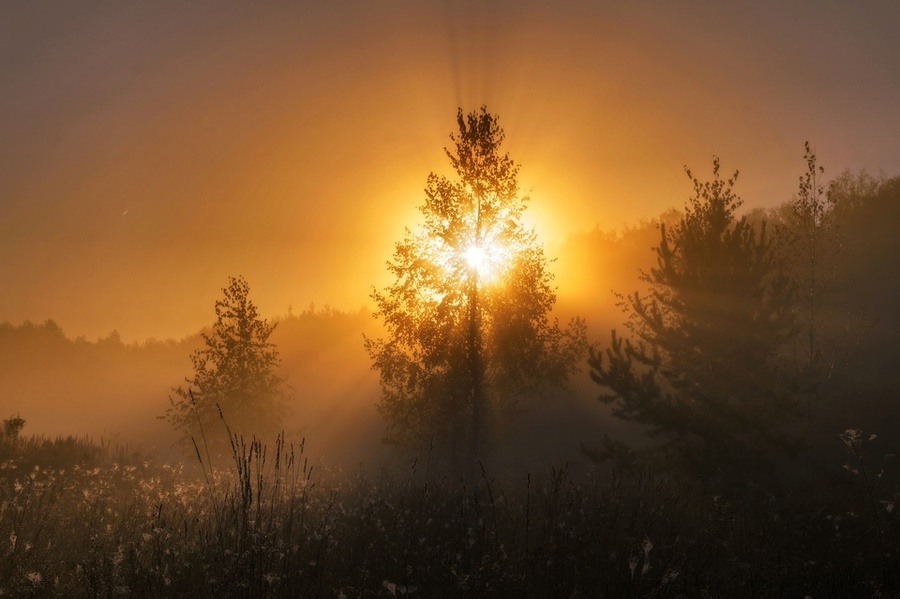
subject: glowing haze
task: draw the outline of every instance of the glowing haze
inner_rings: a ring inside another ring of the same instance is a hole
[[[700,174],[717,153],[725,169],[741,168],[739,190],[749,206],[773,205],[790,198],[802,169],[803,141],[810,140],[833,176],[843,168],[900,171],[900,36],[900,5],[893,1],[844,3],[798,2],[409,2],[151,2],[3,3],[0,15],[0,321],[55,319],[69,335],[96,337],[117,329],[125,339],[181,337],[212,321],[212,306],[229,274],[246,276],[263,314],[274,315],[315,302],[352,310],[368,304],[369,289],[386,283],[385,262],[406,225],[415,225],[427,175],[449,168],[443,152],[459,106],[468,112],[486,104],[506,131],[506,149],[521,167],[520,182],[533,198],[526,214],[551,254],[567,235],[599,225],[612,227],[680,205],[691,191],[681,168],[688,163]]]

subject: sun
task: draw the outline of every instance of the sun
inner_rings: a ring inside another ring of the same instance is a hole
[[[484,283],[494,282],[507,268],[511,258],[511,248],[494,240],[486,239],[479,243],[473,243],[466,248],[463,254],[469,273],[476,275],[479,282]]]
[[[480,235],[472,231],[465,235],[433,235],[426,231],[422,231],[421,240],[429,255],[429,262],[438,267],[446,279],[445,283],[457,284],[466,289],[472,282],[478,287],[496,287],[502,284],[516,260],[522,246],[513,234],[500,228],[486,228]],[[449,229],[447,221],[443,225]]]
[[[474,269],[480,271],[486,268],[487,254],[484,249],[477,245],[470,245],[465,253],[466,261],[470,269]]]

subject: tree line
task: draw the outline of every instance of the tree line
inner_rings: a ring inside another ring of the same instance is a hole
[[[809,143],[794,198],[772,209],[742,210],[738,170],[725,176],[718,158],[713,158],[711,178],[685,167],[690,195],[682,209],[667,212],[652,224],[600,239],[594,251],[628,246],[628,255],[644,254],[646,267],[611,299],[603,288],[593,291],[597,305],[616,302],[625,322],[589,344],[584,317],[562,324],[553,315],[557,297],[549,261],[536,237],[521,221],[529,200],[518,186],[519,167],[502,148],[505,137],[497,116],[484,109],[457,116],[457,129],[445,151],[455,176],[428,175],[420,225],[407,229],[387,265],[394,283],[371,292],[383,333],[366,336],[362,342],[381,384],[376,406],[385,423],[388,441],[419,454],[425,451],[461,473],[490,455],[499,431],[525,409],[558,393],[579,370],[587,368],[598,399],[611,407],[613,417],[640,425],[645,440],[636,444],[609,437],[584,449],[594,460],[610,460],[618,467],[657,466],[698,469],[708,478],[753,480],[770,479],[779,468],[818,456],[846,429],[889,430],[897,424],[892,402],[899,378],[889,358],[897,348],[897,303],[900,287],[891,261],[898,253],[895,231],[900,215],[900,178],[844,173],[829,182]],[[229,424],[225,448],[234,435],[276,430],[285,421],[291,390],[280,370],[280,353],[270,338],[277,325],[260,317],[244,278],[232,277],[215,306],[216,321],[191,355],[193,375],[172,389],[169,410],[162,416],[191,448],[220,420]],[[607,264],[625,255],[603,256]]]

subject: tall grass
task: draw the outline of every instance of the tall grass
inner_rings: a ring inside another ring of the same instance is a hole
[[[897,520],[889,500],[897,488],[866,486],[857,475],[836,467],[836,481],[827,494],[791,492],[780,495],[750,490],[737,495],[714,495],[698,480],[677,483],[650,472],[573,480],[565,468],[532,474],[496,476],[483,467],[475,478],[454,479],[414,463],[388,469],[343,473],[314,468],[304,443],[279,437],[271,446],[232,435],[230,466],[212,468],[206,459],[186,464],[161,463],[110,443],[79,439],[21,439],[14,443],[0,440],[0,590],[7,595],[85,596],[366,597],[386,596],[459,597],[797,596],[895,594],[898,590],[894,545]]]

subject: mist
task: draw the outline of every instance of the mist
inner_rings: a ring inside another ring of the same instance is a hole
[[[702,2],[461,2],[117,3],[0,4],[0,470],[0,596],[425,597],[897,596],[900,592],[900,368],[900,276],[900,144],[900,4],[882,0],[853,3]]]
[[[776,450],[777,460],[764,470],[717,468],[730,463],[726,454],[694,460],[689,454],[659,454],[653,426],[624,420],[616,407],[597,400],[608,393],[586,361],[566,385],[522,405],[518,417],[495,428],[478,468],[459,478],[430,453],[384,443],[387,423],[376,408],[382,389],[362,340],[384,334],[377,316],[365,309],[350,313],[316,306],[266,318],[276,325],[270,340],[281,356],[278,372],[288,384],[288,413],[279,438],[236,438],[232,457],[218,463],[196,445],[186,448],[162,416],[174,389],[192,374],[190,355],[205,344],[199,332],[179,340],[124,342],[115,331],[94,341],[70,337],[52,320],[0,325],[0,416],[7,416],[0,441],[11,501],[35,506],[10,525],[11,553],[25,565],[4,584],[27,590],[53,584],[74,588],[119,584],[122,577],[147,576],[154,587],[234,593],[237,586],[319,594],[354,585],[396,590],[457,588],[470,553],[499,564],[490,573],[475,569],[465,584],[517,595],[529,588],[542,595],[577,581],[606,594],[653,595],[659,587],[736,589],[728,560],[741,559],[765,574],[739,583],[765,595],[776,586],[855,593],[862,576],[889,590],[897,581],[874,560],[855,561],[854,556],[881,554],[870,527],[888,533],[896,524],[892,504],[900,478],[889,457],[900,450],[896,405],[900,286],[890,261],[900,253],[895,232],[900,220],[900,179],[845,173],[831,181],[828,231],[840,233],[821,258],[815,336],[816,356],[807,355],[805,337],[798,332],[778,359],[825,364],[816,384],[791,390],[808,399],[802,449]],[[686,213],[675,206],[655,217],[617,228],[572,235],[563,243],[554,266],[559,287],[555,318],[585,317],[593,352],[609,347],[610,332],[633,333],[624,303],[633,293],[650,293],[664,230],[680,226]],[[94,577],[47,583],[61,553],[92,560],[83,548],[99,542],[116,565],[110,574],[100,562],[81,567]],[[796,198],[767,210],[743,210],[740,217],[758,232],[770,227],[789,241]],[[248,535],[292,535],[284,526],[295,519],[307,522],[291,553],[292,566],[277,580],[269,575],[283,554]],[[91,522],[100,517],[135,539],[134,560],[126,562],[119,537],[99,536]],[[753,557],[761,541],[777,563],[800,550],[809,565],[788,569]],[[259,553],[260,565],[247,570],[230,557],[239,545]],[[802,281],[807,264],[786,251],[775,255]],[[360,559],[382,572],[375,584],[355,568]],[[567,574],[552,566],[555,558],[579,565],[581,575]],[[187,557],[187,567],[170,564],[163,548]],[[516,576],[503,573],[533,559],[531,551],[542,558]],[[716,372],[711,385],[731,385],[731,373]],[[417,546],[399,571],[392,557]],[[315,570],[324,558],[323,578],[308,575],[302,564]],[[822,578],[812,563],[827,563],[832,576]],[[42,536],[46,522],[64,533]],[[129,516],[119,517],[122,505],[133,506]],[[687,538],[688,550],[669,553]],[[643,576],[628,576],[629,563]],[[360,554],[345,551],[361,542]]]
[[[0,324],[0,415],[18,414],[26,420],[26,433],[51,437],[72,435],[111,439],[166,456],[180,456],[173,431],[162,417],[174,388],[192,374],[189,355],[203,345],[199,332],[179,340],[150,339],[126,344],[115,331],[94,341],[69,337],[49,316],[47,321]],[[404,452],[383,442],[386,423],[376,409],[380,396],[378,376],[363,348],[363,337],[384,334],[377,318],[366,308],[349,313],[328,307],[304,309],[266,317],[277,325],[271,339],[281,356],[279,371],[288,384],[290,416],[282,423],[285,434],[294,439],[306,438],[310,453],[327,463],[342,467],[399,458]],[[895,309],[900,286],[889,264],[895,242],[891,223],[898,222],[890,196],[896,180],[882,180],[880,196],[843,199],[840,255],[829,268],[829,288],[822,306],[823,350],[842,353],[833,363],[829,385],[844,392],[851,388],[857,403],[851,415],[842,413],[839,402],[822,407],[829,419],[843,419],[846,425],[882,428],[896,417],[880,397],[893,391],[896,379],[890,360],[899,329]],[[627,317],[620,304],[624,296],[648,290],[642,276],[654,268],[661,224],[673,225],[682,214],[675,206],[658,216],[615,228],[571,235],[560,247],[554,263],[558,300],[553,316],[563,321],[575,316],[586,318],[590,342],[603,345],[611,330],[626,331]],[[584,363],[565,388],[556,389],[549,401],[530,403],[520,419],[506,426],[495,448],[497,467],[525,470],[569,462],[586,465],[583,447],[592,447],[606,434],[639,441],[642,429],[611,417],[609,409],[595,400],[600,391]],[[787,211],[787,202],[773,209],[744,211],[752,220],[778,222]],[[839,179],[846,189],[875,179],[845,174]]]
[[[93,340],[69,336],[49,314],[43,322],[0,323],[0,416],[18,414],[27,421],[24,433],[52,438],[70,436],[110,440],[172,459],[187,458],[169,424],[161,420],[175,388],[193,373],[189,356],[203,345],[200,330],[183,338],[124,341],[116,330]],[[306,439],[309,454],[328,466],[344,468],[416,458],[383,442],[386,424],[375,408],[380,396],[378,377],[363,347],[363,335],[373,337],[384,333],[378,320],[367,308],[352,312],[312,305],[302,309],[263,316],[277,325],[271,339],[280,354],[279,374],[286,379],[289,414],[282,427],[292,440]],[[628,292],[643,287],[637,276],[653,264],[652,246],[658,241],[658,217],[618,228],[573,235],[559,248],[554,265],[559,302],[553,316],[565,322],[575,316],[586,317],[592,342],[623,325],[624,315],[616,306],[613,291]],[[505,426],[491,461],[502,471],[525,471],[571,463],[580,470],[590,464],[580,449],[610,432],[635,437],[636,429],[611,418],[608,409],[594,400],[598,388],[588,377],[586,363],[565,388],[555,389],[548,400],[528,403],[521,418]],[[214,318],[211,301],[206,311],[210,326]],[[214,298],[218,288],[204,289],[203,294]],[[660,218],[671,220],[676,212],[671,210]]]
[[[174,388],[192,374],[189,356],[203,344],[199,332],[183,339],[126,343],[114,332],[95,341],[72,339],[51,319],[41,323],[0,323],[0,415],[20,415],[26,422],[23,434],[49,438],[74,436],[113,442],[166,459],[190,459],[169,424],[162,420]],[[352,469],[364,464],[376,468],[392,461],[416,459],[400,449],[384,443],[386,424],[375,408],[380,396],[379,380],[363,347],[363,335],[379,335],[381,326],[368,310],[351,313],[311,306],[304,310],[271,318],[277,324],[272,339],[281,357],[278,373],[286,379],[288,416],[282,423],[286,437],[297,442],[305,438],[308,455],[329,468]],[[595,390],[583,371],[568,389],[557,389],[551,401],[536,404],[505,432],[492,463],[501,469],[526,470],[584,460],[579,444],[616,424],[608,421],[607,409],[589,400]],[[226,422],[221,422],[221,429],[210,434],[223,434]]]

